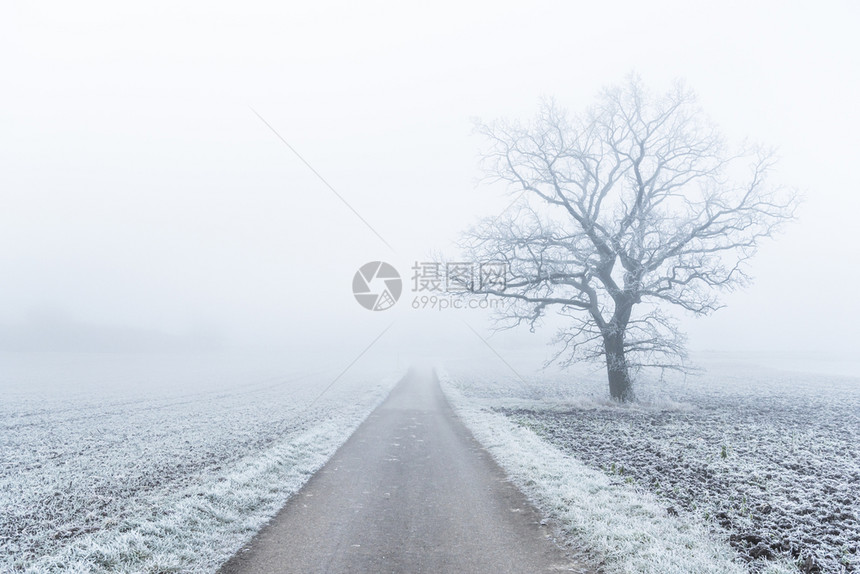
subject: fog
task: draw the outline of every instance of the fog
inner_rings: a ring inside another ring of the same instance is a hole
[[[457,255],[453,242],[472,222],[503,210],[512,199],[503,187],[478,183],[480,138],[472,133],[472,118],[530,118],[545,95],[574,112],[585,108],[600,89],[634,71],[658,91],[681,77],[698,93],[701,105],[733,143],[748,138],[779,148],[777,179],[805,194],[798,220],[761,249],[752,264],[754,284],[724,297],[727,308],[706,319],[682,318],[691,349],[853,359],[860,315],[857,229],[860,145],[860,42],[855,31],[859,7],[844,1],[816,5],[727,2],[699,7],[684,2],[498,3],[276,3],[154,2],[139,4],[11,1],[0,10],[0,341],[3,350],[210,350],[267,346],[287,353],[330,352],[346,365],[387,328],[377,347],[393,354],[493,355],[470,327],[485,334],[488,314],[482,310],[436,311],[412,309],[411,266],[441,253]],[[371,313],[355,303],[351,283],[358,266],[373,260],[390,261],[405,279],[402,299],[389,311]],[[499,349],[541,347],[550,333],[524,331],[497,337]],[[256,114],[262,117],[314,170],[310,169]]]

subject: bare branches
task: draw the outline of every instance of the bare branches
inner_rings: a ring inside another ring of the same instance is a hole
[[[760,244],[795,214],[797,196],[767,182],[775,160],[768,150],[729,153],[721,135],[697,107],[694,95],[680,83],[663,96],[655,97],[633,76],[625,84],[604,90],[595,104],[582,115],[570,117],[552,101],[544,102],[536,118],[527,125],[501,122],[477,127],[490,144],[484,156],[484,169],[490,180],[506,182],[522,198],[513,215],[481,224],[468,233],[464,245],[473,257],[504,262],[509,266],[510,278],[506,290],[487,293],[515,301],[501,319],[518,324],[524,321],[532,327],[551,307],[571,318],[571,327],[559,334],[560,359],[608,357],[605,343],[620,332],[624,352],[637,358],[628,365],[676,365],[668,357],[683,358],[683,342],[673,324],[656,310],[658,305],[669,304],[695,314],[708,314],[720,308],[718,293],[744,285],[749,279],[745,266]],[[649,304],[649,313],[634,313],[634,305]]]

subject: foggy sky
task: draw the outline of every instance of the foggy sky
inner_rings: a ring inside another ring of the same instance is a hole
[[[857,35],[858,7],[845,1],[819,4],[722,2],[697,7],[688,2],[382,3],[151,2],[139,4],[6,1],[0,12],[0,335],[38,337],[39,328],[103,325],[115,329],[231,344],[338,345],[359,349],[394,320],[401,341],[444,346],[440,340],[474,340],[460,319],[483,326],[482,313],[436,317],[409,309],[409,267],[439,251],[451,252],[456,235],[479,217],[497,212],[511,201],[501,188],[477,184],[479,138],[471,134],[472,118],[530,118],[544,95],[575,112],[587,106],[601,88],[636,70],[648,85],[660,91],[680,76],[698,93],[701,105],[733,143],[748,138],[778,147],[781,159],[775,178],[805,194],[799,221],[762,248],[753,265],[754,285],[724,298],[729,307],[706,319],[684,320],[692,348],[804,351],[854,357],[860,316],[857,230],[860,180],[856,165],[860,152],[860,40]],[[353,272],[364,262],[379,259],[394,262],[405,278],[404,300],[391,312],[370,313],[357,305],[350,291]],[[256,110],[394,247],[389,250],[250,110]]]

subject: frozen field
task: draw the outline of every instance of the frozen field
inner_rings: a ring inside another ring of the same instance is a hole
[[[860,572],[860,378],[792,372],[710,359],[701,364],[708,370],[701,376],[643,383],[638,390],[642,404],[623,407],[609,403],[602,371],[543,375],[522,380],[500,370],[493,376],[455,365],[448,367],[449,393],[488,442],[508,445],[503,465],[572,539],[597,552],[606,571],[666,572],[666,567],[649,559],[648,542],[627,540],[620,532],[630,527],[630,537],[647,537],[661,517],[703,527],[713,541],[731,546],[735,563],[749,571]],[[553,464],[515,457],[520,431],[539,438],[549,449],[586,468],[567,473],[597,471],[610,482],[591,487],[591,500],[600,492],[612,492],[602,509],[588,509],[589,496],[582,497],[580,516],[564,513],[565,499],[571,502],[593,477],[566,484],[567,495],[554,491]],[[633,493],[652,511],[645,523],[630,522],[632,511],[614,503]],[[601,541],[594,533],[603,521],[608,533]],[[613,548],[627,553],[627,557],[612,555]],[[639,563],[632,557],[638,546],[641,555]],[[606,537],[618,537],[606,545]]]
[[[396,369],[353,369],[320,396],[345,365],[315,372],[298,367],[284,356],[183,357],[167,355],[3,354],[0,358],[0,572],[210,572],[235,551],[320,467],[397,382]]]

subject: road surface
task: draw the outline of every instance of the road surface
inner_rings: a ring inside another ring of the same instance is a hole
[[[451,410],[432,371],[412,370],[332,458],[250,543],[220,568],[220,574],[351,573],[489,573],[496,574],[583,571],[552,541],[549,529],[539,524],[541,518],[476,441]]]

